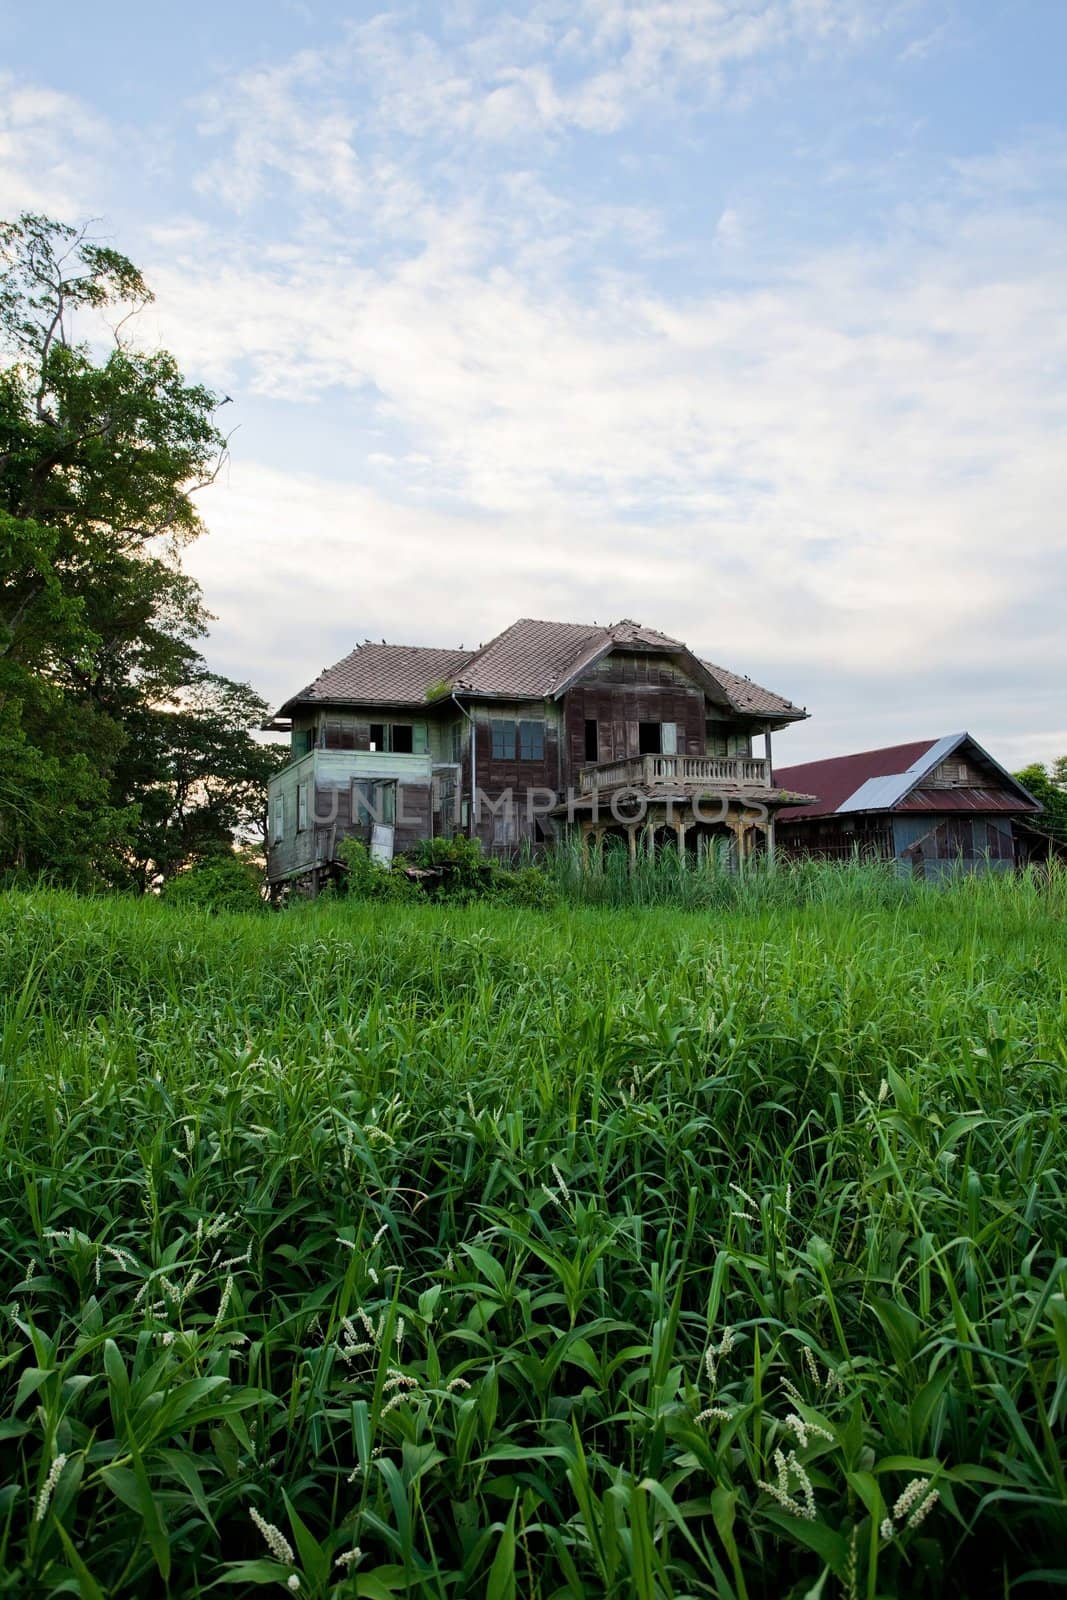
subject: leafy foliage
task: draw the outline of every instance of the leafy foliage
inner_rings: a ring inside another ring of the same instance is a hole
[[[0,868],[84,882],[105,881],[145,885],[245,827],[251,790],[260,793],[270,761],[248,735],[265,709],[250,690],[209,674],[195,645],[208,621],[199,587],[179,568],[180,550],[202,531],[194,494],[213,479],[226,448],[210,390],[186,382],[169,353],[138,351],[126,338],[128,317],[152,298],[139,272],[126,258],[66,225],[30,215],[0,226],[0,567],[0,745],[6,756],[0,805]],[[115,320],[110,351],[102,359],[87,336],[105,332],[107,317]]]
[[[912,884],[890,905],[858,875],[826,869],[800,909],[769,898],[707,916],[687,913],[319,904],[297,917],[184,917],[163,905],[12,894],[0,900],[2,1346],[0,1420],[9,1472],[0,1497],[0,1568],[12,1593],[275,1593],[378,1597],[613,1597],[989,1596],[1062,1588],[1067,1510],[1063,1122],[1067,1093],[1067,876]]]
[[[1044,807],[1044,813],[1034,818],[1034,825],[1040,830],[1067,843],[1067,756],[1062,756],[1049,766],[1034,762],[1014,775]]]
[[[406,877],[399,862],[394,867],[386,867],[373,859],[365,844],[358,839],[350,837],[341,841],[337,854],[345,872],[339,886],[342,896],[355,900],[369,900],[384,901],[418,900],[422,898],[418,885]]]
[[[191,867],[168,880],[162,892],[162,898],[168,905],[185,909],[201,909],[216,912],[254,912],[262,907],[262,875],[258,867],[246,858],[231,852],[220,853],[201,859]]]

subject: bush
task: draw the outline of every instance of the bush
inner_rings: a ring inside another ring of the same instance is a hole
[[[220,854],[197,863],[166,882],[160,896],[167,904],[184,909],[198,908],[215,912],[240,912],[255,911],[262,908],[262,873],[252,862],[235,854]]]
[[[496,902],[517,907],[550,909],[560,904],[560,894],[556,887],[540,867],[528,866],[516,869],[493,868],[491,883],[491,897]]]
[[[366,846],[359,839],[347,838],[338,846],[337,855],[344,869],[344,875],[339,886],[339,892],[346,898],[361,900],[389,901],[393,902],[418,899],[421,893],[418,885],[407,878],[399,867],[386,867],[373,860]]]

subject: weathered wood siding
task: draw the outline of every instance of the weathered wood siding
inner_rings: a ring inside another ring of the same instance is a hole
[[[527,702],[487,702],[471,708],[476,728],[475,774],[477,787],[489,802],[481,807],[475,832],[489,853],[506,854],[526,843],[537,845],[545,835],[544,824],[530,812],[547,806],[547,791],[555,798],[560,792],[561,751],[560,747],[561,709],[553,702]],[[544,722],[543,756],[538,760],[502,759],[492,754],[492,723],[499,719]],[[470,799],[470,729],[468,724],[462,760],[462,792],[465,799]],[[510,794],[512,805],[509,824],[502,813],[495,813],[489,808]]]
[[[783,855],[797,857],[809,856],[829,860],[847,860],[857,853],[864,860],[890,860],[896,854],[892,817],[886,814],[843,817],[833,816],[793,822],[780,817],[775,824],[776,847]]]
[[[368,823],[353,805],[352,781],[396,781],[395,850],[409,849],[433,832],[431,757],[401,754],[337,751],[315,749],[271,780],[268,796],[268,815],[271,838],[268,854],[268,880],[274,883],[335,859],[337,845],[348,835],[370,840]],[[285,805],[285,828],[282,838],[274,839],[275,801],[280,797]]]
[[[611,652],[565,694],[565,764],[564,783],[577,782],[576,771],[585,764],[585,721],[594,719],[598,725],[598,759],[601,763],[639,755],[639,723],[644,722],[675,722],[678,730],[678,753],[697,756],[705,755],[705,693],[668,659],[639,653]]]

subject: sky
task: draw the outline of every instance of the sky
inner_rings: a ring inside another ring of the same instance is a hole
[[[1067,3],[1042,0],[554,0],[506,8],[473,0],[386,8],[312,0],[54,3],[46,24],[24,0],[0,0],[0,217],[30,209],[81,222],[136,261],[157,295],[138,336],[174,351],[188,376],[232,398],[219,417],[233,431],[225,470],[199,501],[208,532],[186,555],[215,619],[204,649],[213,668],[249,682],[276,706],[363,639],[473,648],[520,616],[603,623],[631,616],[808,707],[812,718],[775,739],[783,764],[967,729],[1010,767],[1067,753],[1067,96]]]

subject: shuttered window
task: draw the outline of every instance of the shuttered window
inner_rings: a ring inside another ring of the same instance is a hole
[[[493,760],[509,761],[515,759],[516,747],[516,723],[510,719],[491,719],[491,754]]]
[[[544,757],[544,740],[545,726],[542,720],[525,720],[519,722],[519,759],[525,761],[542,761]]]

